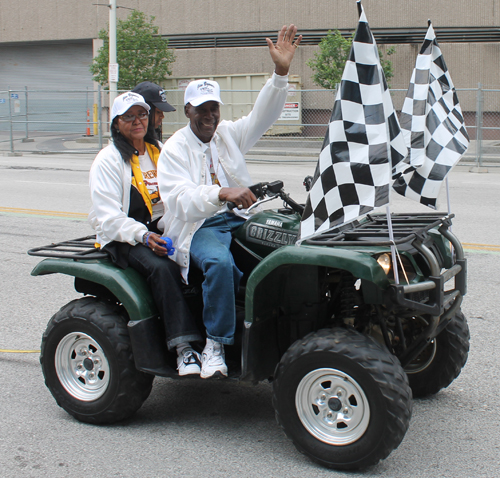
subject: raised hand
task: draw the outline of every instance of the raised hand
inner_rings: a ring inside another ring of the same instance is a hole
[[[299,35],[297,39],[294,40],[297,30],[295,25],[292,24],[288,27],[284,25],[278,34],[278,38],[275,46],[269,38],[266,39],[272,59],[275,65],[275,73],[283,76],[288,74],[289,68],[297,47],[298,47],[302,39],[302,35]]]

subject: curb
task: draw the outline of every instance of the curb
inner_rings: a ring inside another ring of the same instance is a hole
[[[320,151],[314,152],[310,151],[298,150],[275,150],[255,149],[255,148],[249,150],[246,156],[260,156],[291,157],[304,158],[304,160],[313,160],[317,162]],[[483,154],[481,163],[500,163],[500,152],[497,154]],[[476,163],[476,157],[474,153],[470,153],[465,155],[461,158],[459,163]]]

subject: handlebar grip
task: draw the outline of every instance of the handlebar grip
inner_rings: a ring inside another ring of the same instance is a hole
[[[258,201],[260,198],[264,196],[264,192],[263,188],[269,183],[265,182],[267,183],[260,182],[262,183],[257,183],[248,187],[257,198]],[[238,207],[236,205],[234,202],[229,201],[228,200],[227,205],[228,210],[232,210]]]

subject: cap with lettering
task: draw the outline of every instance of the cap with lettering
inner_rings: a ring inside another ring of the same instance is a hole
[[[214,81],[205,79],[191,81],[185,90],[184,101],[185,105],[189,103],[195,107],[209,101],[215,101],[221,104],[223,104],[220,97],[220,87],[218,83]]]
[[[115,117],[122,115],[132,107],[136,105],[142,106],[144,108],[149,112],[150,106],[147,104],[142,96],[136,93],[130,91],[117,96],[115,99],[112,106],[111,121],[113,121]]]
[[[132,91],[141,95],[142,95],[146,102],[154,106],[164,112],[171,112],[176,110],[172,105],[167,102],[166,93],[164,89],[158,85],[149,81],[145,81],[138,84]]]

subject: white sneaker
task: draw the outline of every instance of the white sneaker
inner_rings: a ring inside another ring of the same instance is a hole
[[[208,339],[205,347],[202,353],[202,357],[201,378],[220,378],[228,376],[228,370],[225,361],[224,346],[221,344]]]
[[[186,348],[182,351],[182,355],[178,355],[177,360],[177,366],[178,372],[180,376],[189,375],[199,375],[201,371],[201,358],[199,354],[190,348]]]

